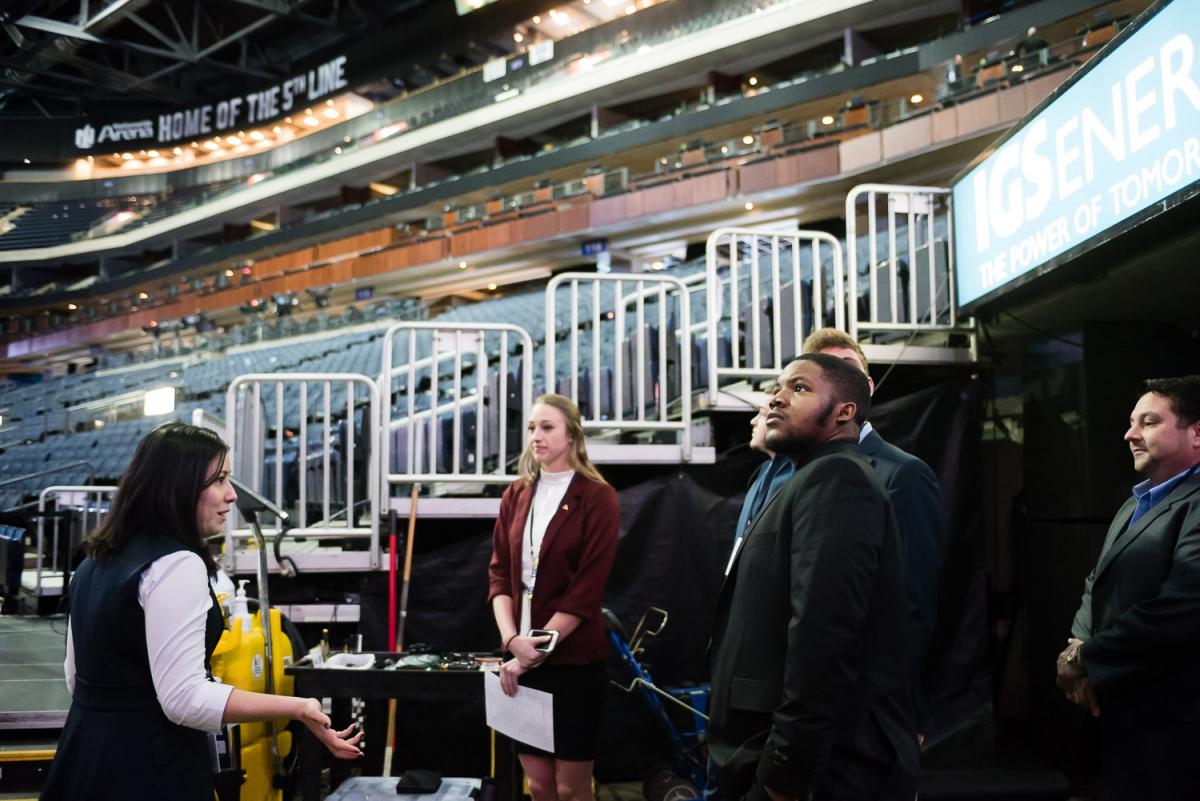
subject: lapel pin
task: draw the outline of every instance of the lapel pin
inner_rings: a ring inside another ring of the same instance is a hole
[[[564,511],[569,511],[569,507],[567,504],[563,504],[562,509]]]

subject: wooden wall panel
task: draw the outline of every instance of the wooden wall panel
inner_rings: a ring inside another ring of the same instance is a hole
[[[1025,91],[1026,113],[1032,110],[1075,72],[1075,68],[1070,69],[1063,69],[1053,73],[1036,78],[1024,83]]]
[[[561,234],[573,232],[584,231],[590,226],[592,218],[591,211],[594,201],[575,205],[557,212],[557,232]]]
[[[778,186],[785,186],[807,182],[838,174],[840,162],[838,144],[831,144],[805,150],[783,158],[777,168]]]
[[[996,92],[959,104],[954,107],[957,114],[958,129],[959,137],[996,126],[1001,122],[999,100]]]
[[[629,205],[629,199],[636,193],[632,192],[621,193],[596,200],[589,208],[590,220],[590,227],[601,227],[609,225],[624,219],[628,216],[627,210]]]
[[[348,282],[352,280],[354,276],[352,259],[344,259],[328,266],[329,275],[326,281],[331,284],[340,284]]]
[[[780,174],[783,162],[793,157],[782,157],[744,165],[738,168],[740,191],[745,194],[752,194],[779,186],[782,182]]]
[[[1016,86],[998,92],[999,112],[1001,121],[1008,122],[1019,120],[1024,115],[1026,108],[1026,87],[1023,83]]]
[[[512,240],[512,222],[508,221],[457,234],[450,238],[450,254],[454,257],[496,249],[510,244]]]
[[[958,134],[956,109],[952,108],[940,109],[932,112],[932,133],[934,142],[944,142],[957,138]]]
[[[691,205],[705,204],[725,199],[730,195],[730,186],[733,170],[721,170],[703,175],[690,178],[675,185],[672,208],[679,208]]]
[[[352,274],[354,278],[363,278],[386,272],[391,269],[388,265],[389,250],[355,258],[346,262],[351,265]]]
[[[560,216],[564,212],[551,212],[518,219],[512,222],[512,242],[530,242],[553,237],[559,233]]]
[[[878,163],[882,157],[881,137],[878,132],[873,132],[845,140],[839,143],[839,161],[842,171],[849,172]]]
[[[678,208],[681,202],[685,205],[691,205],[686,199],[687,195],[686,187],[690,185],[693,181],[682,181],[663,184],[645,189],[635,193],[642,201],[642,214],[648,215],[663,213]]]
[[[885,160],[894,158],[931,146],[933,142],[932,119],[930,114],[925,114],[888,127],[881,131],[882,147],[882,155]]]

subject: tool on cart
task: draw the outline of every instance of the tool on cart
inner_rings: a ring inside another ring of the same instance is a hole
[[[407,618],[407,611],[420,484],[414,483],[411,488],[402,582],[399,600],[399,608],[397,616],[396,582],[397,558],[397,537],[398,519],[394,511],[390,515],[389,607],[389,651],[403,651],[405,625]],[[390,777],[394,750],[396,714],[396,699],[389,699],[386,740],[382,770],[382,777]]]
[[[659,636],[669,621],[668,611],[652,606],[641,618],[631,638],[627,638],[620,620],[608,609],[603,609],[610,641],[628,674],[619,682],[610,679],[610,683],[626,693],[638,692],[674,749],[674,771],[678,776],[673,778],[661,771],[647,779],[645,785],[646,797],[659,801],[670,798],[674,801],[701,796],[707,780],[707,759],[706,738],[710,689],[708,685],[660,688],[654,682],[647,665],[643,664],[645,640]],[[682,710],[683,715],[670,715],[673,710]]]

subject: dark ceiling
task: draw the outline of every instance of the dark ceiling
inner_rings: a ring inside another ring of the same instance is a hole
[[[506,0],[459,18],[453,0],[15,0],[0,4],[0,121],[100,115],[118,117],[129,111],[146,114],[209,102],[274,83],[339,54],[349,55],[349,77],[353,86],[376,86],[374,92],[412,88],[511,51],[511,26],[554,4],[532,0]]]

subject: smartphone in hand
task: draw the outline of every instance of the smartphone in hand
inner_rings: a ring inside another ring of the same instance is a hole
[[[553,651],[555,647],[559,636],[557,631],[535,629],[530,631],[528,636],[532,638],[550,636],[550,640],[535,646],[536,650],[543,653],[549,653]]]

